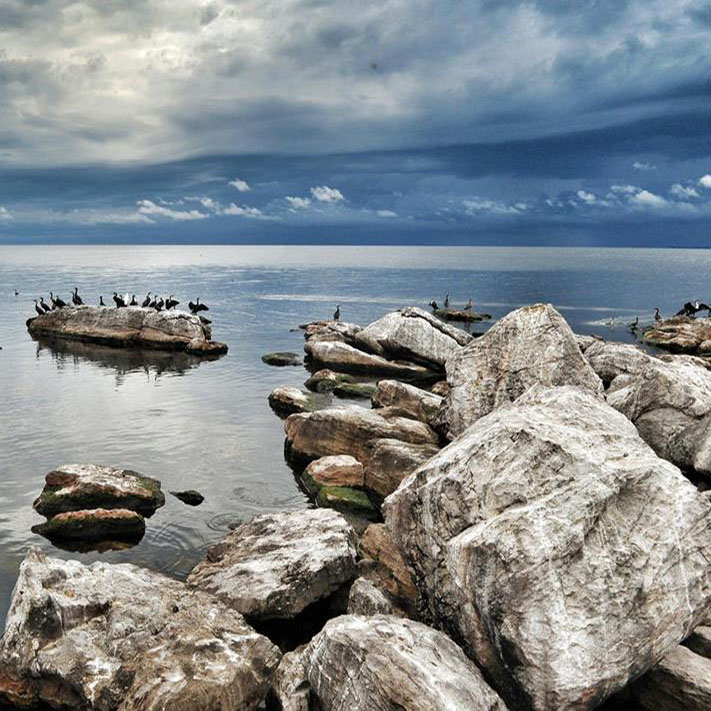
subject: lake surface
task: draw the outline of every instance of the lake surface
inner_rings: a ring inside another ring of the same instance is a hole
[[[0,247],[0,542],[0,630],[4,620],[20,562],[29,546],[37,546],[58,556],[139,564],[183,578],[206,550],[235,524],[261,512],[304,508],[309,505],[283,460],[283,425],[266,404],[269,391],[280,384],[301,386],[308,374],[301,368],[272,368],[261,363],[260,355],[273,350],[302,351],[303,334],[290,330],[303,322],[330,317],[338,303],[344,320],[365,324],[393,309],[450,297],[454,306],[473,298],[476,307],[496,318],[521,305],[543,300],[557,305],[576,331],[632,341],[624,323],[651,320],[654,305],[668,315],[690,299],[710,300],[711,251],[518,248],[192,247],[56,247]],[[214,338],[230,345],[229,355],[215,362],[195,362],[188,358],[136,357],[119,351],[64,345],[59,350],[37,344],[28,335],[24,321],[35,314],[32,300],[53,290],[66,300],[75,285],[87,303],[96,304],[100,293],[109,304],[112,291],[136,293],[140,302],[147,291],[176,295],[183,307],[198,295],[209,306]],[[168,495],[166,505],[147,521],[147,534],[137,546],[123,551],[72,553],[59,550],[29,529],[44,520],[31,509],[47,471],[69,462],[108,464],[133,469],[161,480],[164,491],[197,488],[207,499],[194,509]]]

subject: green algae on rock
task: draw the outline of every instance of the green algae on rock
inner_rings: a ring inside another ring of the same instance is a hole
[[[86,541],[123,540],[139,541],[145,533],[145,519],[139,513],[126,509],[98,509],[71,511],[58,514],[46,522],[33,527],[32,531],[49,539],[78,539]]]

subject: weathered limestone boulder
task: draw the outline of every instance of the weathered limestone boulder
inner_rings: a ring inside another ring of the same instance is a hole
[[[444,397],[448,395],[451,389],[449,385],[446,380],[441,380],[430,387],[430,392],[437,396]]]
[[[427,423],[433,422],[436,418],[443,399],[442,397],[433,393],[396,380],[380,380],[372,397],[373,407],[396,407],[412,413],[413,417]]]
[[[436,444],[413,444],[394,439],[378,439],[371,441],[364,476],[364,484],[367,489],[376,493],[383,498],[395,491],[402,481],[416,469],[440,451]]]
[[[353,377],[343,373],[338,373],[329,369],[321,369],[311,375],[305,383],[306,388],[314,392],[322,393],[332,391],[336,386],[345,383],[353,382]]]
[[[166,502],[159,481],[128,470],[89,464],[68,464],[48,473],[45,478],[45,485],[39,497],[34,501],[33,506],[37,512],[47,517],[51,517],[59,513],[89,509],[127,509],[138,512],[145,516],[150,516]]]
[[[584,351],[585,357],[606,388],[610,387],[611,383],[620,375],[634,376],[639,374],[644,367],[652,362],[659,360],[632,344],[594,340]]]
[[[321,341],[338,341],[347,343],[352,345],[356,334],[363,328],[356,324],[340,321],[322,321],[302,325],[306,340]]]
[[[390,615],[369,616],[345,615],[329,621],[317,636],[304,648],[291,657],[289,672],[278,675],[278,679],[288,681],[286,688],[277,685],[276,694],[288,704],[287,692],[298,690],[302,704],[305,694],[312,706],[286,706],[295,709],[318,708],[324,711],[372,711],[376,709],[406,709],[410,711],[449,711],[461,709],[505,711],[506,707],[493,690],[487,685],[478,669],[452,640],[444,634],[422,624]]]
[[[697,654],[707,658],[711,659],[711,626],[707,626],[703,624],[696,628],[692,634],[684,641],[684,645]]]
[[[601,337],[589,335],[575,334],[576,340],[582,352],[586,352],[588,347],[589,347],[595,343],[603,340]]]
[[[303,654],[305,649],[305,644],[284,655],[275,673],[272,692],[278,701],[281,711],[314,711],[310,704],[311,694],[310,686],[305,678]]]
[[[200,351],[199,342],[211,341],[211,327],[203,323],[198,316],[178,310],[158,311],[154,309],[137,307],[115,308],[80,306],[57,309],[28,320],[28,330],[34,336],[40,336],[78,340],[117,347],[152,348],[167,350],[186,350],[190,343],[193,352]]]
[[[656,665],[632,686],[633,695],[644,709],[651,711],[708,711],[711,707],[711,659],[695,653],[684,646],[677,646]]]
[[[268,365],[278,367],[299,366],[303,365],[303,357],[293,352],[274,352],[265,354],[261,358],[262,362]]]
[[[711,353],[711,319],[705,318],[692,318],[684,316],[677,316],[672,318],[657,322],[643,333],[643,340],[651,345],[671,351],[693,354],[706,354]]]
[[[379,508],[373,502],[365,491],[353,487],[343,486],[323,486],[318,489],[316,500],[318,506],[325,508],[331,508],[344,514],[351,514],[363,519],[374,521],[380,518]]]
[[[672,360],[664,361],[653,358],[633,376],[626,379],[622,387],[608,392],[607,401],[635,424],[642,438],[662,457],[687,470],[694,470],[702,474],[711,475],[711,391],[711,372],[697,363],[697,359],[684,356],[675,356]]]
[[[349,455],[334,455],[322,457],[313,461],[307,466],[304,472],[304,476],[309,477],[317,486],[363,486],[364,478],[364,467],[358,460]]]
[[[356,534],[341,515],[327,508],[261,515],[240,526],[207,551],[207,559],[192,570],[187,579],[188,586],[215,594],[227,604],[248,617],[261,620],[293,618],[314,602],[329,596],[356,576]]]
[[[356,406],[349,406],[291,415],[285,422],[287,456],[292,464],[297,466],[326,455],[348,454],[363,462],[369,456],[368,441],[375,439],[395,439],[416,444],[434,444],[438,442],[438,435],[424,423],[392,414],[388,409],[372,410]]]
[[[387,360],[380,356],[365,352],[343,342],[321,341],[307,341],[304,348],[308,356],[316,363],[336,371],[393,377],[414,380],[426,380],[433,377],[433,372],[428,368],[408,362]]]
[[[357,347],[380,356],[390,358],[402,358],[413,361],[434,369],[442,369],[447,359],[459,350],[471,340],[471,336],[460,330],[446,324],[421,309],[410,307],[403,310],[389,313],[355,334],[354,342]]]
[[[265,697],[281,653],[267,638],[256,633],[239,613],[225,606],[211,595],[188,590],[183,583],[132,565],[97,562],[89,566],[47,557],[38,551],[31,551],[22,563],[0,647],[0,705],[32,709],[44,703],[52,708],[130,711],[196,711],[256,709]]]
[[[393,603],[411,615],[416,613],[418,594],[413,579],[411,570],[405,562],[400,551],[395,544],[386,527],[382,524],[373,523],[364,532],[359,543],[359,552],[362,558],[363,575],[373,582],[380,590],[384,591]]]
[[[361,615],[370,616],[379,614],[381,615],[394,614],[393,604],[389,599],[375,584],[365,577],[360,577],[355,580],[350,589],[349,594],[347,612],[352,615]]]
[[[534,385],[572,385],[584,388],[601,395],[603,391],[602,383],[583,356],[573,332],[560,314],[549,304],[537,304],[513,311],[499,321],[485,334],[451,357],[446,363],[447,379],[452,389],[445,399],[438,418],[439,425],[450,439],[457,437],[480,418],[504,404],[514,400]]]
[[[319,402],[314,394],[301,391],[299,388],[288,386],[280,386],[271,391],[268,397],[268,401],[271,408],[279,415],[286,416],[294,413],[307,412],[318,408]]]
[[[71,511],[57,514],[46,522],[32,527],[32,531],[49,539],[65,540],[69,539],[91,541],[130,540],[139,541],[145,533],[145,521],[143,516],[137,512],[126,509],[99,509]]]
[[[698,491],[673,465],[657,457],[638,435],[633,425],[599,398],[594,390],[570,387],[546,388],[538,386],[483,418],[414,473],[383,504],[386,528],[414,571],[424,618],[447,630],[480,665],[513,709],[592,708],[655,664],[696,626],[711,603],[711,497]]]
[[[228,346],[224,343],[205,339],[195,338],[188,342],[185,348],[186,353],[190,355],[203,357],[208,359],[220,357],[228,352]]]

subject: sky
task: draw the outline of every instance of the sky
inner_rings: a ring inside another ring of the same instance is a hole
[[[0,6],[0,243],[174,243],[537,244],[644,246],[711,246],[711,0],[467,0],[180,0],[3,0]]]

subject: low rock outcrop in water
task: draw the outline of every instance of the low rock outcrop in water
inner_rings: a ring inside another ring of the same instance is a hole
[[[421,623],[388,615],[371,616],[346,615],[330,621],[307,646],[286,656],[277,673],[276,691],[284,709],[303,711],[316,707],[328,711],[373,711],[377,709],[405,709],[409,711],[470,710],[507,711],[504,703],[485,681],[480,672],[449,637]]]
[[[445,321],[460,322],[477,322],[491,319],[491,315],[486,313],[481,313],[471,310],[461,310],[449,308],[446,309],[437,309],[433,312],[436,317]]]
[[[126,509],[97,509],[71,511],[57,514],[44,523],[33,526],[32,531],[51,540],[109,541],[139,541],[145,533],[145,519],[140,513]]]
[[[481,419],[409,477],[385,502],[384,513],[388,530],[414,570],[424,618],[451,632],[485,671],[512,709],[592,708],[652,666],[691,631],[711,604],[711,536],[711,499],[687,481],[676,467],[660,458],[642,441],[633,425],[589,389],[538,386]]]
[[[203,323],[198,316],[177,310],[160,311],[150,308],[133,307],[117,308],[81,306],[56,309],[28,320],[27,326],[31,335],[41,337],[64,338],[122,348],[148,348],[183,351],[194,355],[217,356],[227,352],[227,345],[211,341],[211,327]]]
[[[642,338],[648,344],[671,351],[691,354],[706,355],[711,354],[711,318],[692,318],[685,316],[677,316],[672,318],[657,322],[650,328],[644,331]]]
[[[189,586],[214,594],[230,606],[251,618],[260,620],[293,618],[313,603],[331,595],[356,576],[356,534],[341,515],[326,508],[289,513],[264,514],[235,529],[226,538],[209,549],[206,560],[193,569],[187,580]]]
[[[30,551],[21,566],[0,647],[0,703],[22,708],[34,708],[46,703],[50,708],[131,711],[206,711],[210,709],[256,709],[263,701],[280,658],[279,651],[267,638],[256,633],[239,614],[213,596],[186,588],[185,584],[132,565],[115,565],[98,562],[87,567],[76,561],[63,561]]]

